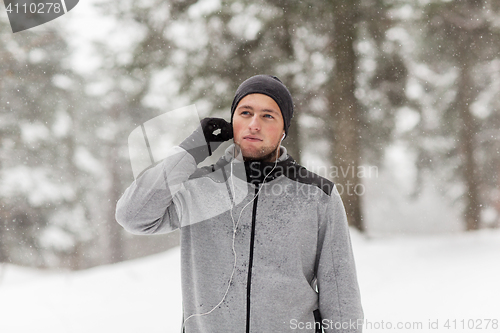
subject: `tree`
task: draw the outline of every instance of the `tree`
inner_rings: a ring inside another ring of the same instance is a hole
[[[350,224],[361,231],[365,230],[361,199],[364,192],[361,176],[363,176],[363,163],[379,163],[387,145],[396,139],[393,135],[395,124],[394,119],[398,109],[412,104],[405,94],[405,87],[408,76],[407,64],[403,59],[402,48],[394,46],[395,42],[387,39],[386,32],[400,24],[398,17],[391,13],[399,4],[382,1],[355,1],[333,0],[328,2],[328,10],[331,14],[333,23],[329,32],[330,46],[327,51],[334,60],[335,65],[327,82],[324,86],[329,110],[327,118],[330,139],[333,145],[331,163],[340,169],[335,180],[344,203]],[[371,70],[363,69],[362,63],[368,61],[375,65]]]
[[[498,57],[499,30],[495,26],[494,20],[498,17],[498,5],[493,2],[484,0],[466,0],[461,1],[442,2],[438,1],[429,4],[425,9],[424,21],[429,22],[426,33],[427,41],[430,45],[421,56],[428,64],[438,72],[446,72],[456,74],[456,79],[451,85],[454,95],[450,97],[450,101],[442,116],[441,127],[433,130],[435,137],[447,138],[453,142],[449,147],[436,156],[439,160],[456,163],[459,177],[466,186],[462,196],[465,206],[464,217],[466,230],[475,230],[481,227],[481,207],[482,203],[481,190],[483,188],[477,156],[478,150],[478,134],[487,123],[474,114],[473,107],[479,96],[485,89],[480,80],[491,73],[481,71],[481,67]],[[423,148],[420,154],[425,155],[433,154],[432,149]]]
[[[359,19],[359,1],[344,1],[340,0],[332,2],[332,12],[334,16],[334,25],[331,49],[335,60],[336,70],[329,83],[328,103],[329,107],[329,123],[332,124],[331,139],[334,145],[334,153],[332,157],[334,164],[340,169],[339,178],[336,182],[344,203],[349,222],[359,230],[364,232],[364,225],[362,220],[360,196],[357,192],[357,185],[361,183],[358,174],[358,168],[360,164],[361,150],[359,139],[361,135],[359,107],[355,96],[357,69],[357,57],[354,48],[354,43],[357,38],[356,26]]]
[[[78,84],[78,77],[64,66],[61,60],[67,56],[67,45],[58,32],[49,30],[39,33],[27,31],[13,35],[5,21],[0,23],[0,52],[2,60],[0,68],[0,176],[2,185],[0,189],[1,212],[0,219],[2,226],[0,232],[1,260],[21,264],[43,266],[59,265],[73,268],[81,266],[82,262],[78,248],[89,240],[89,222],[86,216],[87,208],[83,199],[84,176],[76,172],[77,168],[74,161],[76,142],[72,126],[77,120],[78,115],[75,111],[75,95],[69,87]]]

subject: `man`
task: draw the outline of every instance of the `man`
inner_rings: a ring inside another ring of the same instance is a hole
[[[222,119],[205,118],[197,130],[172,151],[169,157],[145,172],[127,189],[117,205],[116,220],[130,232],[145,234],[168,232],[180,227],[181,245],[183,312],[183,330],[188,333],[199,332],[221,333],[250,332],[360,332],[363,315],[345,211],[339,195],[333,183],[308,171],[296,163],[280,143],[286,137],[293,114],[293,105],[290,93],[278,78],[266,75],[257,75],[243,82],[238,89],[231,107],[231,125]],[[234,136],[234,142],[216,164],[201,168],[196,167],[222,143]],[[236,171],[244,170],[243,176]]]

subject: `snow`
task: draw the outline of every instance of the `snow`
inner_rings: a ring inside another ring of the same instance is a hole
[[[366,319],[372,322],[420,322],[424,325],[422,330],[405,329],[404,332],[434,332],[428,326],[429,321],[439,320],[439,331],[448,331],[443,325],[447,319],[460,321],[494,319],[500,319],[500,305],[498,301],[500,269],[498,262],[500,251],[500,232],[485,231],[437,236],[389,238],[363,242],[358,235],[354,242],[358,271],[358,276],[361,287]],[[462,329],[458,328],[452,332],[472,332],[466,328]],[[498,330],[480,330],[484,332],[498,332]]]
[[[498,262],[500,251],[500,230],[491,230],[435,236],[391,237],[367,239],[351,229],[352,239],[367,326],[372,326],[363,332],[386,332],[388,325],[393,325],[394,332],[434,332],[438,331],[471,332],[467,325],[477,325],[482,319],[482,332],[498,332],[500,329],[485,328],[487,318],[500,320],[500,305],[498,301],[500,269]],[[132,261],[77,272],[45,271],[28,269],[11,265],[0,266],[0,333],[50,333],[109,332],[132,333],[142,332],[155,333],[178,333],[181,323],[181,303],[179,247],[163,253]],[[399,323],[408,327],[400,330],[394,328]],[[429,328],[430,323],[437,324],[439,329]],[[450,330],[443,326],[449,320]],[[420,324],[421,328],[414,329],[409,327]],[[453,330],[453,319],[456,326]]]
[[[415,128],[416,125],[421,121],[421,117],[419,113],[413,109],[405,106],[406,107],[399,108],[396,115],[396,120],[395,118],[396,123],[395,130],[399,134],[410,131]]]
[[[50,138],[50,133],[47,127],[43,123],[39,122],[33,123],[20,123],[22,141],[27,144],[33,145],[38,141],[42,140],[46,140]]]
[[[48,169],[42,167],[34,168],[29,168],[23,165],[19,165],[12,168],[0,170],[0,178],[2,181],[0,184],[0,197],[14,197],[18,195],[27,197],[29,204],[34,207],[38,207],[45,204],[67,200],[69,201],[74,199],[75,193],[74,189],[68,184],[62,183],[57,180],[52,178]]]
[[[105,169],[102,164],[89,150],[82,146],[79,146],[75,148],[75,153],[73,157],[73,161],[80,170],[88,172],[95,175],[102,175]]]
[[[200,18],[218,10],[221,6],[221,4],[219,0],[202,0],[190,6],[188,12],[191,18]]]
[[[67,135],[71,131],[72,127],[72,119],[66,111],[60,110],[56,114],[56,118],[52,126],[52,131],[56,137],[63,137]],[[71,85],[71,81],[69,78],[59,75],[53,78],[53,79],[59,87],[65,86],[67,87]]]
[[[261,9],[257,6],[250,6],[246,9],[240,14],[234,15],[229,22],[228,26],[233,34],[240,38],[248,40],[255,40],[258,34],[262,28],[262,24],[260,20],[255,16]]]
[[[44,274],[9,265],[5,269],[3,281],[0,285],[0,333],[27,333],[36,332],[40,333],[115,332],[165,332],[179,325],[181,316],[180,305],[180,274],[179,249],[174,249],[165,253],[130,262],[100,267],[78,272],[45,272]],[[15,274],[16,280],[9,277]],[[22,278],[24,282],[15,282]]]

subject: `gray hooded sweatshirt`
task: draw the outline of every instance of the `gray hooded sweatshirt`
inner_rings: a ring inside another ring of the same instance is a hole
[[[117,204],[116,219],[127,231],[137,234],[149,234],[166,233],[180,228],[183,308],[183,327],[186,333],[206,333],[322,332],[318,327],[322,324],[324,332],[361,332],[363,316],[346,215],[339,193],[333,183],[309,171],[295,162],[281,145],[281,155],[276,163],[244,162],[233,154],[233,143],[215,165],[198,168],[193,157],[181,147],[174,147],[165,159],[139,176],[127,189]]]

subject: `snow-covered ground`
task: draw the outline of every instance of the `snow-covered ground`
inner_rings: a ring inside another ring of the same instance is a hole
[[[366,239],[353,231],[351,235],[355,253],[364,309],[367,322],[365,332],[500,332],[500,231],[485,231],[434,236],[428,236]],[[114,332],[127,333],[179,333],[181,312],[179,248],[138,260],[76,272],[48,272],[28,269],[10,265],[0,266],[0,333],[77,333],[81,332],[106,333]]]

